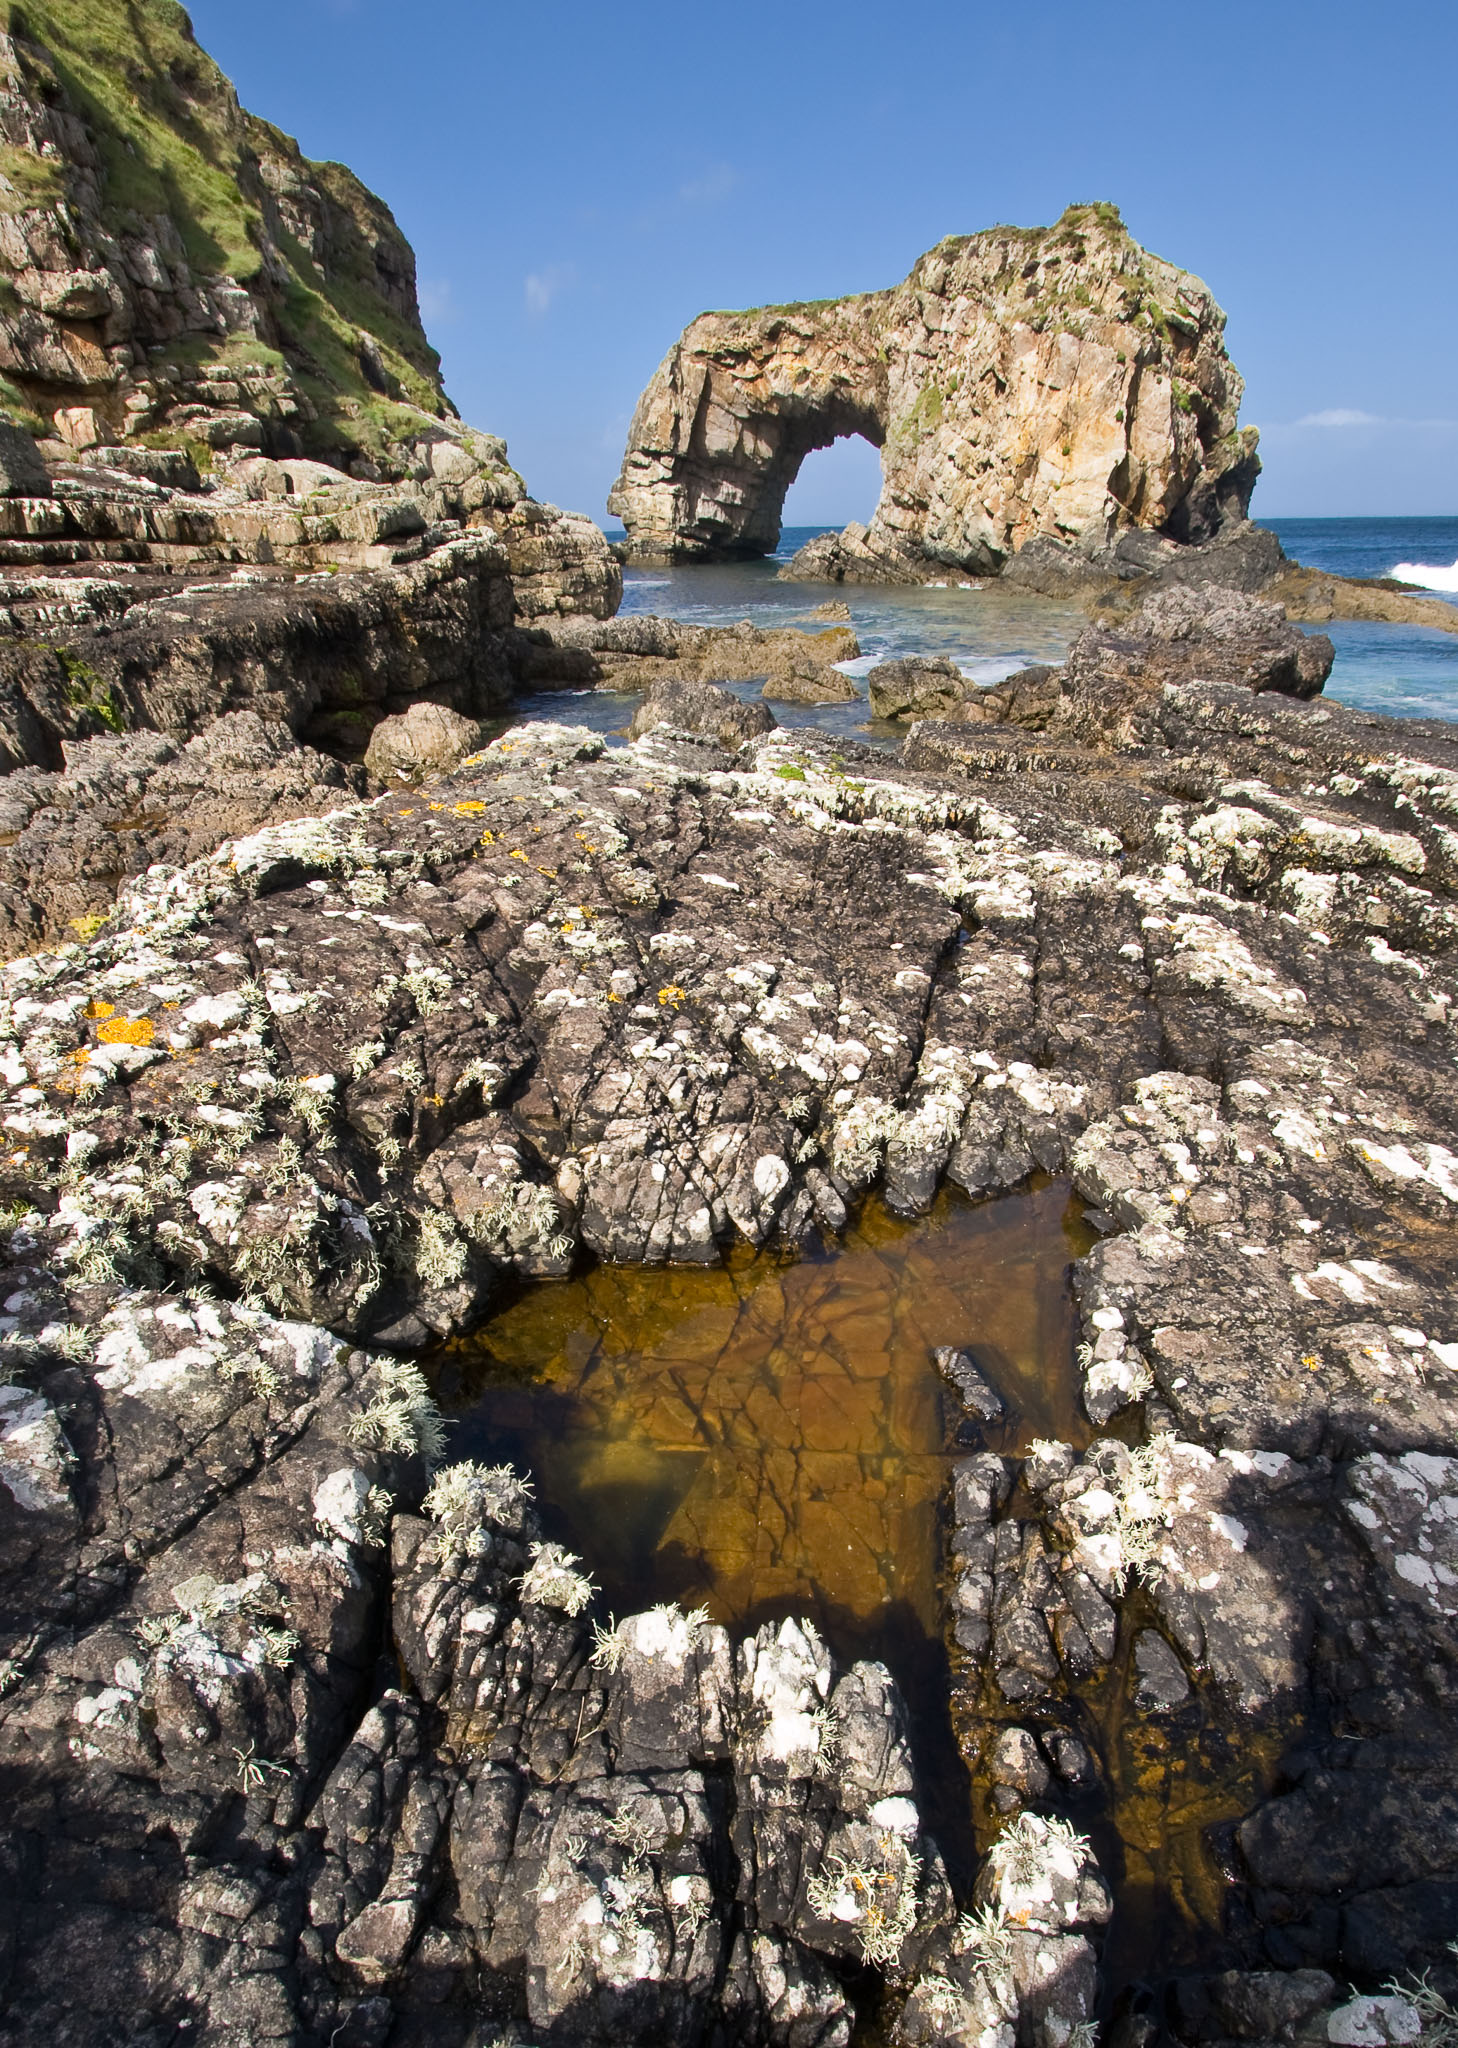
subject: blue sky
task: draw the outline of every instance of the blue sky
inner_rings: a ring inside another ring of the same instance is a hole
[[[1230,349],[1248,384],[1243,419],[1261,427],[1266,468],[1253,508],[1260,517],[1458,512],[1458,268],[1452,260],[1458,157],[1451,145],[1458,14],[1451,0],[1391,0],[1379,10],[1340,0],[1231,0],[1221,9],[1045,0],[1037,8],[812,0],[762,10],[631,0],[614,8],[571,0],[247,0],[193,0],[195,30],[253,108],[295,135],[308,155],[342,159],[388,201],[417,251],[423,312],[455,402],[471,422],[504,435],[534,494],[601,516],[637,395],[680,328],[699,310],[836,294],[892,284],[943,234],[1052,220],[1070,200],[1112,199],[1145,245],[1204,276],[1228,312]],[[820,523],[870,514],[877,472],[874,452],[854,442],[809,459],[786,507],[787,520]]]

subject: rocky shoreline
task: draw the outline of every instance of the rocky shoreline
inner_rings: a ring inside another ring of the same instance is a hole
[[[135,2010],[135,2039],[282,2040],[847,2040],[869,1966],[897,2041],[1003,2036],[1054,2048],[1094,2015],[1109,1900],[1078,1829],[1106,1766],[1077,1685],[1127,1653],[1136,1712],[1281,1738],[1272,1783],[1227,1839],[1226,1936],[1208,1971],[1115,2020],[1120,2039],[1354,2039],[1343,1984],[1448,1967],[1452,1856],[1453,1113],[1450,1046],[1455,746],[1448,728],[1382,720],[1232,682],[1142,672],[1127,643],[1044,678],[1041,725],[915,723],[901,764],[803,732],[766,731],[732,752],[682,725],[654,725],[624,753],[570,727],[517,727],[426,786],[259,831],[130,885],[97,936],[7,968],[9,1233],[4,1754],[15,1822],[10,2037],[98,2039],[104,2012]],[[1077,1272],[1092,1447],[970,1458],[955,1479],[946,1621],[968,1759],[995,1745],[1005,1828],[972,1901],[953,1901],[917,1795],[903,1711],[881,1666],[837,1670],[813,1633],[786,1623],[737,1646],[706,1621],[662,1612],[589,1634],[582,1566],[544,1545],[516,1480],[444,1465],[426,1385],[401,1354],[471,1323],[514,1277],[564,1272],[575,1258],[714,1260],[723,1242],[830,1242],[864,1189],[916,1214],[946,1175],[973,1194],[1017,1186],[1033,1169],[1072,1171],[1106,1234]],[[54,1964],[85,1923],[86,1979]]]
[[[794,573],[837,581],[997,575],[1093,613],[1066,659],[977,691],[946,661],[883,663],[867,687],[900,752],[780,726],[766,704],[850,702],[851,619],[832,601],[811,633],[618,617],[622,563],[593,523],[531,499],[500,441],[461,425],[419,321],[412,255],[382,202],[244,111],[175,8],[117,21],[111,70],[42,4],[0,36],[0,408],[0,2043],[88,2048],[850,2048],[1157,2048],[1164,2043],[1443,2048],[1457,2029],[1458,1119],[1451,1026],[1458,941],[1458,736],[1325,702],[1330,616],[1453,625],[1450,607],[1300,569],[1245,517],[1258,464],[1214,298],[1132,242],[1111,207],[1074,207],[1052,228],[949,238],[896,291],[694,322],[639,406],[618,495],[634,547],[661,560],[764,553],[803,452],[852,430],[885,446],[888,487],[874,525],[817,542]],[[827,1262],[867,1203],[924,1219],[948,1184],[973,1203],[1057,1175],[1076,1190],[1095,1241],[1073,1265],[1078,1426],[1032,1440],[974,1331],[927,1356],[956,1415],[940,1593],[949,1755],[935,1761],[888,1658],[842,1654],[802,1616],[608,1612],[528,1473],[459,1456],[429,1380],[443,1349],[521,1293],[600,1265],[709,1267],[743,1249]],[[508,723],[521,692],[587,689],[641,695],[625,747],[569,723]],[[1159,1921],[1145,1921],[1110,1817],[1133,1790],[1172,1832]]]

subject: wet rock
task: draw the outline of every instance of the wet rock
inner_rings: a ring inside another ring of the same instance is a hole
[[[635,712],[631,729],[635,738],[661,726],[707,735],[727,752],[733,752],[751,739],[774,729],[775,721],[767,706],[746,702],[713,683],[668,681],[655,685]]]
[[[938,1369],[957,1393],[965,1409],[985,1422],[999,1421],[1005,1413],[1005,1405],[995,1389],[980,1370],[967,1350],[956,1347],[940,1347],[933,1354]]]
[[[1002,1812],[1013,1810],[1020,1802],[1039,1799],[1047,1791],[1050,1780],[1048,1767],[1033,1736],[1020,1727],[1004,1728],[993,1746],[988,1766],[989,1775],[994,1788],[994,1802]]]
[[[1002,1460],[987,1452],[958,1462],[953,1472],[951,1562],[953,1584],[952,1635],[958,1649],[980,1663],[990,1647],[998,1547],[993,1525],[996,1510],[1007,1497],[1012,1480]]]
[[[1144,1630],[1135,1638],[1134,1651],[1136,1682],[1133,1696],[1135,1705],[1143,1711],[1153,1713],[1166,1712],[1183,1705],[1190,1697],[1190,1685],[1178,1658],[1163,1637],[1153,1630]]]
[[[1326,2023],[1337,1992],[1334,1980],[1323,1970],[1297,1970],[1288,1972],[1227,1970],[1218,1974],[1180,1978],[1173,1989],[1176,2005],[1174,2028],[1181,2041],[1228,2040],[1291,2041],[1301,2038],[1326,2038]]]
[[[449,771],[480,743],[481,726],[444,706],[423,700],[413,703],[406,712],[382,720],[372,730],[364,759],[370,774],[382,780],[397,776],[410,779]]]
[[[1084,1743],[1068,1731],[1056,1729],[1043,1735],[1042,1745],[1059,1777],[1074,1790],[1088,1789],[1098,1783],[1098,1770],[1093,1758]]]
[[[866,679],[872,715],[885,719],[910,718],[952,714],[973,687],[954,662],[945,657],[913,657],[883,662],[870,670]]]

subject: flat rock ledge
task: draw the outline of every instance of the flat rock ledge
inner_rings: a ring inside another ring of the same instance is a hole
[[[1455,1688],[1458,1122],[1452,1035],[1458,748],[1451,731],[1189,678],[1061,734],[922,721],[903,761],[777,729],[727,754],[708,735],[656,730],[622,751],[570,726],[518,727],[423,788],[264,828],[129,884],[96,934],[3,970],[4,1290],[0,1552],[7,1999],[0,2040],[406,2043],[847,2042],[867,1969],[884,1980],[890,2038],[1060,2048],[1093,2016],[1110,1895],[1085,1843],[1110,1767],[1079,1687],[1109,1672],[1171,1743],[1262,1744],[1271,1764],[1220,1839],[1225,1917],[1203,1967],[1115,2020],[1120,2040],[1411,2041],[1422,2015],[1385,1980],[1421,1970],[1449,1997],[1458,1854]],[[1075,1270],[1090,1443],[963,1459],[953,1477],[946,1619],[957,1731],[969,1759],[996,1748],[1002,1822],[968,1897],[956,1899],[921,1803],[903,1705],[881,1666],[838,1667],[807,1627],[772,1623],[743,1642],[674,1609],[590,1627],[589,1568],[544,1541],[519,1476],[453,1465],[411,1350],[473,1323],[512,1276],[565,1273],[576,1259],[713,1261],[725,1244],[832,1240],[863,1191],[917,1215],[945,1177],[979,1195],[1039,1172],[1070,1173],[1103,1229]]]

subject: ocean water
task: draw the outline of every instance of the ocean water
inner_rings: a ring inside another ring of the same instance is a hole
[[[1276,533],[1288,555],[1311,567],[1359,578],[1389,577],[1425,567],[1450,580],[1445,585],[1412,572],[1402,578],[1439,593],[1451,595],[1458,561],[1458,516],[1409,518],[1274,519],[1260,522]]]
[[[910,588],[791,584],[776,582],[777,568],[821,528],[786,528],[775,558],[742,563],[626,571],[622,613],[665,615],[707,625],[818,626],[812,610],[831,600],[847,605],[864,654],[846,670],[858,679],[878,661],[914,653],[949,655],[977,682],[988,685],[1033,662],[1059,662],[1087,619],[1076,607],[1007,591],[994,580],[979,584],[949,572],[948,586]],[[1391,715],[1458,719],[1458,635],[1425,628],[1336,620],[1328,628],[1337,655],[1326,696]],[[1439,571],[1458,561],[1458,518],[1269,520],[1289,556],[1312,567],[1365,578],[1391,575],[1398,563],[1426,564]],[[633,695],[552,691],[519,701],[516,717],[570,719],[620,740],[638,701]],[[899,746],[905,728],[872,721],[863,692],[848,704],[820,707],[770,705],[784,725],[807,725],[890,749]],[[757,683],[729,686],[746,699],[760,695]]]

